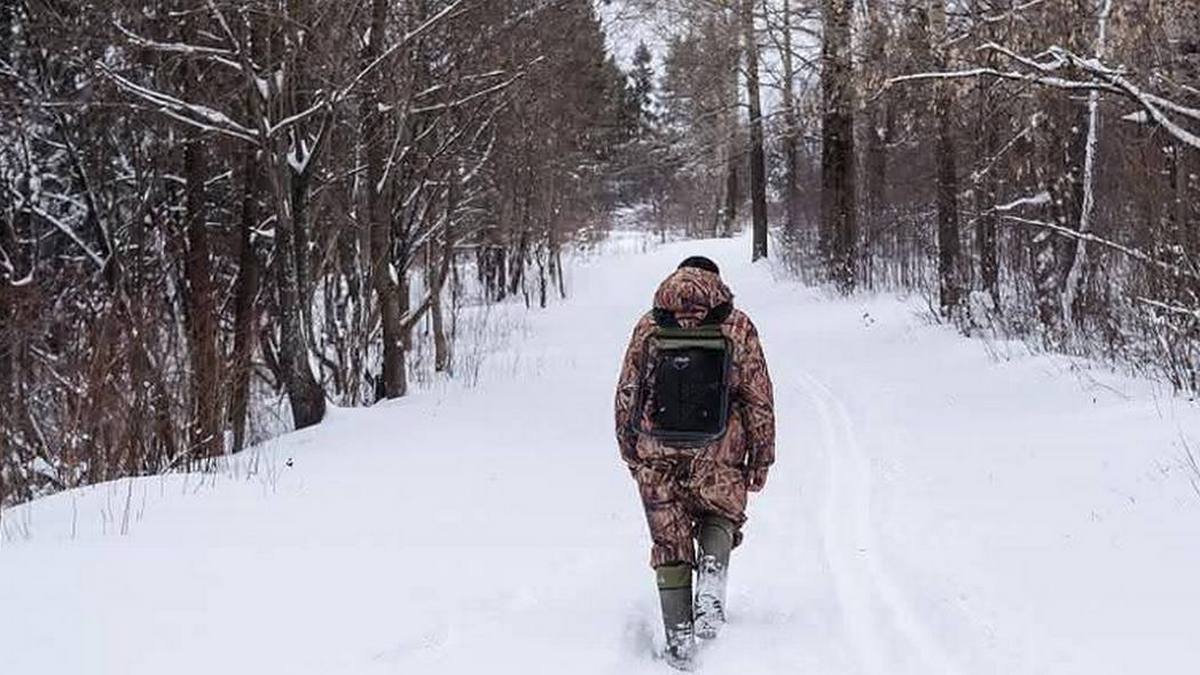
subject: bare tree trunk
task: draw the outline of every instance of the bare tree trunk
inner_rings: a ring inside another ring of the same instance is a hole
[[[976,172],[975,199],[976,210],[980,213],[976,226],[976,249],[979,261],[979,279],[982,290],[987,293],[997,311],[1001,308],[997,230],[999,219],[993,208],[998,202],[999,180],[996,175],[996,166],[986,166],[982,176]],[[996,123],[995,99],[993,95],[994,82],[984,77],[976,84],[978,97],[977,104],[978,108],[977,127],[983,130],[980,139],[983,162],[993,163],[998,161],[997,154],[1000,150],[999,133]],[[994,68],[996,55],[990,52],[984,65]],[[984,28],[986,39],[993,39],[992,28]]]
[[[782,101],[784,120],[786,127],[783,138],[784,163],[784,194],[786,214],[785,232],[788,239],[793,243],[798,235],[799,223],[798,166],[799,162],[798,147],[799,122],[796,110],[794,90],[796,75],[794,62],[791,8],[790,0],[783,0],[782,53],[783,79]]]
[[[197,458],[211,458],[223,453],[221,406],[220,365],[217,342],[219,331],[216,315],[210,244],[207,228],[203,147],[200,140],[191,137],[185,144],[183,154],[183,171],[186,182],[184,230],[187,250],[184,258],[191,380],[192,412],[189,433],[191,446]],[[195,91],[198,85],[198,74],[189,57],[185,57],[183,72],[185,95],[190,100],[196,100]],[[192,31],[189,22],[184,29],[184,41],[190,44]]]
[[[729,140],[726,147],[726,167],[724,193],[724,202],[721,211],[719,236],[728,237],[732,235],[737,216],[737,210],[740,199],[740,183],[737,159],[732,147],[733,140]]]
[[[8,410],[8,403],[11,399],[15,369],[13,363],[13,344],[16,331],[12,329],[14,322],[14,314],[9,296],[14,293],[10,290],[9,279],[0,276],[0,403]]]
[[[1083,234],[1091,232],[1096,202],[1095,190],[1099,134],[1099,91],[1091,91],[1088,100],[1088,121],[1083,182],[1083,194],[1077,231]],[[1075,252],[1066,276],[1062,298],[1062,311],[1065,327],[1070,328],[1075,322],[1074,310],[1087,262],[1086,239],[1081,237],[1075,241]],[[1101,4],[1097,17],[1097,35],[1095,45],[1095,57],[1097,62],[1103,62],[1107,44],[1108,21],[1112,11],[1112,0],[1100,0]]]
[[[522,225],[516,249],[510,259],[509,295],[516,295],[519,291],[526,294],[526,305],[528,305],[527,291],[525,287],[525,275],[529,257],[529,236],[528,199],[526,197],[521,220]]]
[[[939,297],[943,315],[949,316],[960,303],[961,297],[958,263],[961,248],[958,209],[958,185],[956,153],[952,116],[945,112],[939,112],[939,135],[937,147],[937,196]],[[949,101],[943,99],[938,105],[949,108]]]
[[[278,299],[280,338],[278,349],[279,369],[287,392],[295,426],[300,429],[320,423],[324,416],[326,407],[324,393],[315,378],[310,363],[301,310],[296,258],[297,254],[294,236],[294,217],[301,214],[293,214],[286,184],[291,168],[279,149],[274,152],[273,185],[277,223],[275,230],[276,255],[272,263]]]
[[[888,147],[893,132],[892,107],[887,96],[876,96],[869,105],[866,114],[865,184],[865,202],[867,221],[864,226],[863,253],[867,267],[866,274],[868,283],[872,282],[875,257],[880,254],[878,234],[884,225],[883,220],[887,196],[888,166]],[[867,56],[865,67],[873,69],[876,76],[871,82],[882,82],[887,75],[887,51],[889,43],[889,19],[885,3],[880,0],[869,0],[867,4],[868,19]]]
[[[720,83],[724,104],[721,111],[723,122],[723,140],[725,167],[724,203],[721,213],[719,236],[727,237],[732,236],[737,222],[738,207],[741,202],[739,168],[739,152],[737,144],[738,130],[738,90],[735,71],[737,64],[737,50],[733,49],[728,59],[730,70]]]
[[[279,337],[275,359],[278,373],[288,397],[295,428],[300,429],[321,423],[326,413],[325,392],[312,371],[300,278],[300,266],[297,233],[308,227],[304,210],[309,196],[306,189],[307,177],[313,169],[330,120],[327,112],[315,141],[302,145],[294,135],[304,131],[293,128],[292,139],[273,137],[267,132],[268,119],[283,119],[295,113],[300,102],[295,91],[275,91],[270,100],[264,101],[255,95],[259,84],[249,81],[248,94],[253,106],[267,166],[274,215],[275,251],[271,269],[275,287]],[[289,152],[299,156],[303,148],[307,150],[303,167],[294,168],[288,158]],[[304,14],[299,6],[304,0],[290,0],[289,10],[296,15]],[[294,89],[299,86],[296,74],[286,73],[290,87]],[[273,44],[268,51],[283,50]],[[292,64],[286,59],[280,59],[280,64]]]
[[[352,406],[360,405],[366,400],[364,384],[368,373],[365,366],[366,350],[369,339],[369,330],[366,325],[371,295],[371,290],[365,279],[370,267],[364,271],[362,261],[364,256],[368,255],[367,249],[360,248],[361,232],[370,229],[361,221],[365,216],[365,210],[361,205],[365,183],[361,183],[353,193],[358,201],[352,227],[345,228],[337,233],[337,253],[341,276],[345,285],[344,306],[338,309],[348,330],[342,349],[344,353],[342,359],[347,371],[346,394],[346,404]]]
[[[937,219],[939,295],[940,306],[943,316],[950,316],[959,304],[961,294],[958,267],[961,246],[959,228],[958,203],[958,181],[953,109],[954,101],[954,85],[948,81],[938,84],[935,104],[938,130],[936,153]],[[947,27],[945,0],[932,0],[929,11],[930,45],[936,68],[944,71],[948,66],[945,46]]]
[[[234,452],[242,451],[245,444],[251,374],[251,366],[255,343],[257,316],[256,303],[259,287],[259,263],[253,240],[253,231],[259,223],[258,193],[261,185],[256,147],[247,145],[244,150],[242,217],[238,240],[239,267],[234,298],[234,342],[231,360],[229,420],[232,430]]]
[[[6,252],[11,258],[12,271],[0,273],[0,404],[7,404],[15,390],[15,378],[18,372],[15,365],[16,351],[16,342],[20,333],[15,324],[18,288],[13,282],[17,281],[17,264],[16,257],[18,234],[6,219],[0,219],[0,251]]]
[[[446,332],[442,300],[440,295],[433,297],[433,304],[431,308],[431,317],[434,341],[435,355],[435,372],[446,372],[450,369],[451,359],[450,350]]]
[[[759,74],[759,55],[753,10],[754,0],[743,0],[741,9],[745,50],[747,90],[749,110],[750,142],[750,174],[753,226],[753,240],[752,261],[768,257],[768,235],[766,181],[766,165]]]
[[[293,173],[291,181],[291,210],[294,215],[291,219],[296,257],[294,262],[300,310],[305,340],[310,345],[314,344],[311,339],[312,313],[312,285],[310,268],[311,247],[309,217],[312,175],[308,170]]]
[[[821,78],[823,99],[822,208],[822,227],[830,276],[844,292],[851,292],[856,285],[855,252],[857,232],[857,211],[854,136],[854,91],[851,52],[851,6],[849,0],[824,0],[825,33],[823,40],[823,68]]]
[[[431,296],[431,317],[434,340],[436,372],[448,372],[451,364],[450,344],[447,338],[443,313],[442,289],[454,263],[455,241],[455,229],[454,224],[457,217],[458,183],[458,173],[452,170],[447,178],[449,185],[447,193],[446,225],[444,230],[440,273],[436,278],[431,274],[431,284],[435,289]]]
[[[369,224],[372,261],[370,277],[379,304],[383,342],[383,396],[390,399],[404,396],[406,388],[405,358],[401,326],[401,309],[392,258],[393,247],[391,221],[384,196],[383,173],[387,145],[381,137],[366,141],[366,202],[364,212]],[[363,59],[364,65],[372,62],[379,56],[386,26],[389,4],[388,0],[373,0],[371,28]],[[376,69],[371,78],[370,94],[364,96],[360,113],[360,132],[366,140],[372,137],[372,121],[377,113],[380,91],[383,84],[382,70]],[[395,133],[404,133],[403,127],[398,127]]]
[[[979,258],[979,271],[982,290],[990,296],[996,308],[1000,308],[999,279],[999,269],[997,233],[998,217],[991,209],[996,203],[997,181],[990,173],[984,178],[977,203],[981,212],[977,226],[977,250]],[[998,147],[997,135],[994,129],[989,129],[984,132],[983,149],[983,157],[994,157]]]
[[[16,386],[15,346],[19,329],[15,325],[15,296],[18,289],[10,283],[15,280],[8,277],[7,273],[0,273],[0,409],[13,412],[0,419],[0,507],[8,505],[12,495],[16,492],[15,475],[21,468],[14,436],[17,424],[13,418],[17,409]],[[10,230],[7,219],[0,219],[0,251],[15,252],[16,234]],[[0,23],[0,30],[8,27]]]

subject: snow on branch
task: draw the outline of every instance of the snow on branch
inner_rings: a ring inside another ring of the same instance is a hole
[[[223,113],[206,106],[187,102],[168,94],[139,85],[114,72],[102,63],[98,63],[101,71],[121,89],[153,105],[161,112],[179,121],[205,131],[211,131],[253,142],[257,141],[256,132],[238,123]]]
[[[0,245],[0,272],[4,272],[10,280],[16,276],[16,269],[3,245]]]
[[[1114,87],[1139,104],[1152,120],[1177,139],[1195,149],[1200,150],[1200,136],[1180,126],[1168,117],[1164,109],[1195,121],[1200,121],[1200,110],[1187,107],[1143,90],[1131,81],[1120,72],[1105,67],[1095,59],[1084,59],[1064,49],[1056,47],[1052,50],[1079,69],[1106,80]]]
[[[1141,102],[1146,101],[1186,117],[1200,121],[1200,110],[1184,106],[1156,95],[1143,91],[1125,77],[1127,73],[1122,69],[1105,66],[1096,58],[1084,58],[1060,46],[1052,46],[1042,54],[1049,56],[1049,60],[1040,62],[1020,55],[995,43],[986,43],[979,50],[984,51],[994,51],[1031,68],[1048,73],[1072,67],[1107,81],[1112,91],[1125,94]]]
[[[162,42],[153,40],[140,35],[128,29],[118,22],[114,22],[115,27],[134,44],[149,50],[195,56],[202,56],[207,57],[221,64],[240,71],[243,67],[236,59],[237,53],[227,49],[176,42]]]
[[[332,105],[329,101],[322,100],[305,110],[285,118],[274,124],[267,125],[267,136],[273,137],[282,131],[320,112],[328,109]]]
[[[327,121],[336,106],[348,98],[363,80],[391,56],[449,16],[464,4],[465,0],[456,0],[406,34],[363,68],[345,85],[329,94],[319,95],[317,101],[308,108],[274,123],[265,123],[263,132],[267,138],[271,138],[297,124],[319,113],[324,113]],[[207,0],[206,4],[221,28],[222,32],[233,48],[222,52],[227,56],[240,62],[240,68],[254,85],[255,90],[261,93],[262,88],[244,47],[223,13],[212,0]]]
[[[1029,0],[1029,1],[1013,7],[1001,13],[989,15],[985,15],[980,18],[981,23],[998,23],[1007,22],[1015,16],[1045,3],[1046,0]]]
[[[1044,221],[1006,214],[1000,214],[1000,218],[1015,224],[1037,227],[1056,235],[1092,243],[1116,251],[1142,263],[1156,267],[1175,276],[1189,278],[1195,280],[1200,280],[1200,274],[1171,263],[1157,259],[1145,252],[1096,235],[1089,232],[1082,232],[1060,225]]]
[[[7,190],[13,198],[18,209],[24,209],[44,220],[69,238],[86,256],[91,261],[101,270],[107,266],[107,260],[93,249],[75,232],[74,228],[30,201],[23,195],[10,186],[6,186]]]
[[[1015,200],[1007,204],[996,206],[992,209],[992,212],[1011,212],[1023,206],[1041,206],[1049,204],[1052,198],[1048,190],[1040,193]]]
[[[988,76],[1063,89],[1088,91],[1099,90],[1117,94],[1123,93],[1118,88],[1100,83],[1070,80],[1065,78],[1012,71],[1005,71],[988,67],[980,67],[961,70],[917,73],[890,78],[884,85],[884,91],[895,85],[920,81],[956,79],[970,79]]]
[[[1143,297],[1135,297],[1136,301],[1151,307],[1170,313],[1189,317],[1195,320],[1200,320],[1200,310],[1181,307]]]
[[[526,69],[535,65],[544,60],[545,56],[539,56],[508,79],[492,86],[465,96],[454,101],[415,108],[409,112],[416,113],[422,113],[447,110],[461,107],[482,98],[504,91],[526,76],[528,71]]]
[[[1010,139],[991,157],[986,159],[986,164],[981,168],[971,173],[971,181],[977,183],[990,173],[996,166],[1000,159],[1030,135],[1046,114],[1040,111],[1033,114],[1029,123],[1018,133]]]
[[[1200,122],[1200,109],[1191,108],[1144,90],[1128,78],[1125,70],[1104,65],[1098,58],[1085,58],[1059,46],[1053,46],[1033,58],[1021,55],[999,44],[988,42],[979,47],[978,51],[997,53],[1015,62],[1026,70],[1004,70],[988,67],[979,67],[953,71],[916,73],[892,78],[885,83],[883,91],[898,84],[920,81],[993,77],[1071,91],[1087,91],[1114,94],[1131,100],[1141,107],[1150,120],[1165,130],[1177,140],[1200,151],[1200,135],[1183,127],[1172,119],[1168,113]],[[1072,70],[1087,74],[1090,79],[1082,80],[1062,76],[1063,71]]]
[[[405,35],[396,43],[392,45],[365,67],[344,87],[334,96],[335,102],[347,97],[357,86],[362,80],[396,52],[440,22],[462,6],[465,0],[456,0],[450,4]]]

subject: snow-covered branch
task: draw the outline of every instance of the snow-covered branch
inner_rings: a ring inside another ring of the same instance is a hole
[[[1152,120],[1178,140],[1195,149],[1200,150],[1200,135],[1183,128],[1168,117],[1165,110],[1196,121],[1200,121],[1200,110],[1181,105],[1157,95],[1145,91],[1118,71],[1105,67],[1094,59],[1084,59],[1064,49],[1054,49],[1076,67],[1108,82],[1111,86],[1138,103]]]
[[[1015,6],[998,14],[984,15],[979,20],[983,23],[1000,23],[1008,21],[1014,17],[1028,10],[1044,4],[1046,0],[1029,0],[1029,1]]]
[[[398,51],[406,46],[413,40],[420,36],[449,16],[464,4],[465,0],[456,0],[403,36],[366,66],[344,87],[332,98],[335,102],[340,101],[350,95],[364,79],[384,62]]]
[[[956,79],[973,79],[987,76],[1062,89],[1085,91],[1099,90],[1117,94],[1122,93],[1118,88],[1100,83],[1071,80],[1061,77],[1041,75],[1016,71],[1008,71],[987,67],[978,67],[959,70],[916,73],[891,78],[885,84],[884,90],[899,84],[922,81]]]
[[[1005,70],[989,67],[979,67],[952,71],[915,73],[891,78],[885,85],[884,90],[899,84],[920,81],[993,77],[1071,91],[1099,92],[1113,94],[1129,99],[1139,105],[1152,122],[1161,127],[1177,140],[1195,149],[1200,149],[1200,135],[1185,128],[1171,119],[1168,112],[1200,123],[1200,109],[1186,106],[1145,90],[1131,80],[1123,69],[1103,65],[1101,58],[1085,58],[1059,46],[1052,46],[1036,58],[1021,55],[1001,45],[989,42],[980,47],[978,51],[995,53],[1014,61],[1028,70]],[[1064,77],[1059,74],[1070,69],[1087,74],[1092,79],[1082,80]]]
[[[104,269],[109,261],[98,253],[77,233],[73,227],[54,215],[46,211],[27,199],[21,193],[6,185],[7,190],[13,198],[17,208],[26,210],[40,218],[68,237],[98,269]]]
[[[1040,206],[1049,204],[1052,198],[1050,192],[1042,192],[1035,195],[1020,198],[1012,201],[1006,204],[995,206],[991,211],[996,213],[1011,212],[1023,206]]]
[[[1039,228],[1059,236],[1095,244],[1121,253],[1134,260],[1153,266],[1174,276],[1200,280],[1200,274],[1171,263],[1157,259],[1145,252],[1096,235],[1089,232],[1083,232],[1045,221],[1006,214],[1000,214],[1000,218],[1011,223]]]
[[[1196,320],[1200,320],[1200,310],[1173,305],[1148,298],[1142,297],[1136,297],[1136,301],[1145,305],[1170,313],[1183,316],[1187,316]]]
[[[139,85],[116,73],[103,64],[99,63],[100,70],[121,89],[145,101],[167,116],[204,131],[220,133],[236,138],[252,142],[257,142],[257,132],[235,121],[226,114],[203,105],[188,102],[163,92]]]
[[[527,71],[521,70],[508,79],[502,82],[487,88],[467,95],[454,101],[422,107],[414,108],[411,113],[422,113],[454,109],[471,103],[475,101],[506,90],[525,76]],[[527,65],[532,66],[543,60],[545,57],[539,57]]]
[[[177,42],[164,42],[153,40],[138,34],[128,29],[119,22],[113,22],[118,30],[135,45],[149,50],[167,53],[172,53],[193,56],[203,56],[223,65],[230,67],[236,70],[241,70],[243,65],[236,60],[236,53],[227,49]]]

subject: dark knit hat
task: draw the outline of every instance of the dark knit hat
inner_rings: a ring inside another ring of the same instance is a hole
[[[687,258],[679,265],[679,269],[691,267],[708,271],[715,274],[720,275],[719,269],[716,263],[707,257],[701,256],[693,256]]]

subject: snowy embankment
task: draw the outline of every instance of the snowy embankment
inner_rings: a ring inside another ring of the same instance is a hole
[[[887,297],[840,300],[772,277],[770,267],[744,265],[748,241],[685,243],[593,260],[575,269],[571,301],[530,316],[527,327],[484,364],[475,389],[448,385],[370,410],[335,410],[326,424],[255,449],[217,475],[141,479],[63,494],[4,512],[0,562],[0,653],[5,674],[409,673],[654,673],[666,668],[652,657],[660,632],[641,506],[611,442],[611,390],[628,333],[660,278],[686,253],[712,255],[760,329],[777,387],[780,460],[765,493],[753,501],[746,542],[731,566],[731,624],[702,654],[703,673],[1023,674],[1193,673],[1200,665],[1200,501],[1183,466],[1183,439],[1200,439],[1200,412],[1145,383],[1095,371],[1074,371],[1057,358],[1020,356],[996,363],[982,345],[921,321],[916,304]]]

